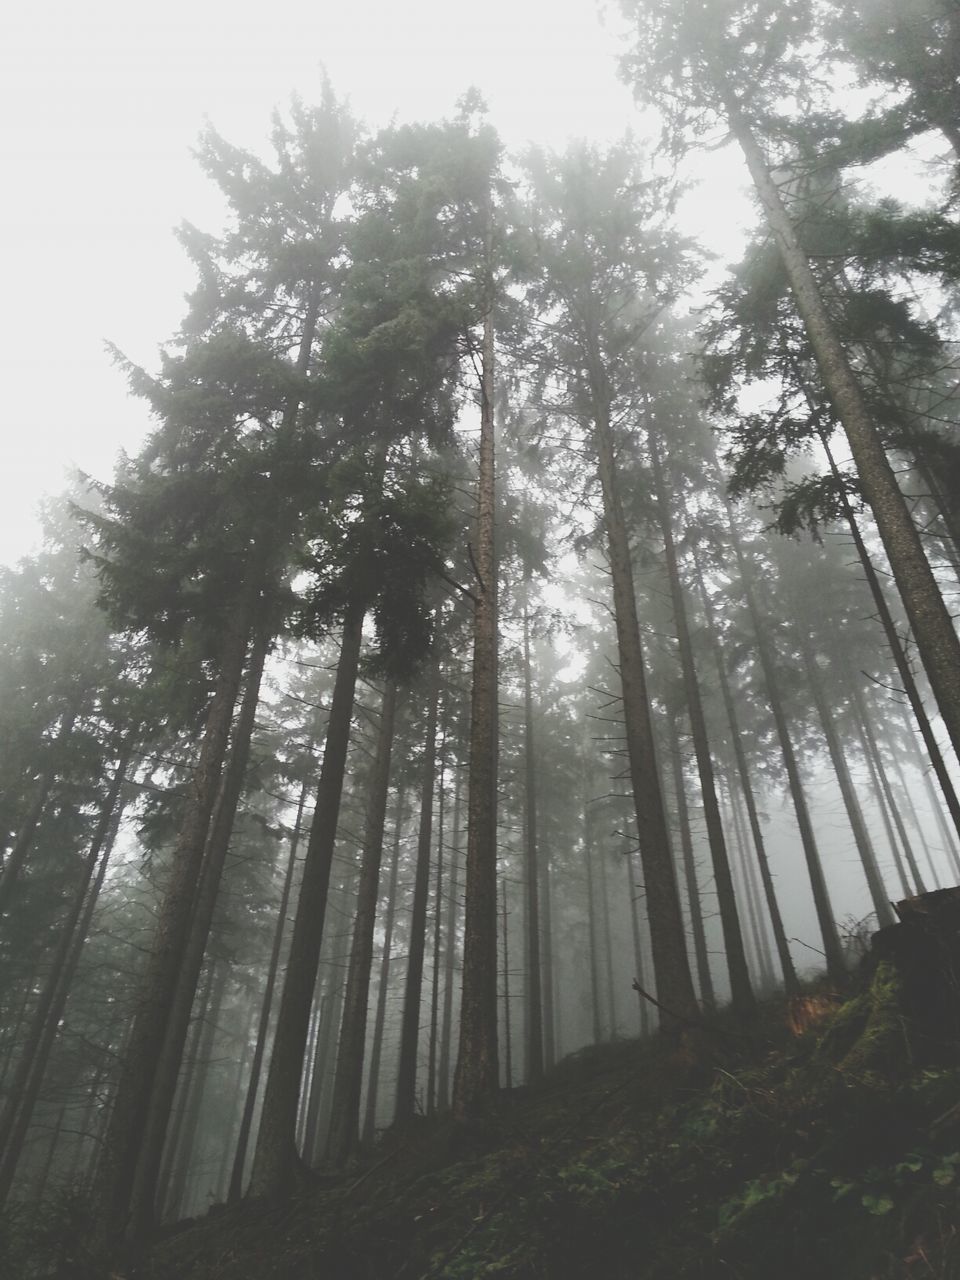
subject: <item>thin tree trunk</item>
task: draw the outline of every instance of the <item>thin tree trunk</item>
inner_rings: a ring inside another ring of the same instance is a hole
[[[510,996],[509,967],[510,959],[506,891],[506,884],[505,880],[500,883],[503,947],[504,980],[503,989],[504,1019],[504,1050],[505,1089],[513,1089],[512,1048]]]
[[[604,967],[604,992],[606,999],[609,1039],[615,1039],[618,1031],[614,978],[610,914],[607,878],[606,851],[602,846],[597,861],[599,872],[598,891],[601,905],[600,918],[600,935]]]
[[[376,751],[371,778],[357,897],[357,904],[345,996],[333,1093],[331,1125],[327,1151],[329,1161],[338,1166],[344,1164],[357,1145],[363,1073],[363,1063],[376,912],[398,693],[396,682],[390,681],[383,694]]]
[[[960,834],[960,802],[926,711],[872,560],[864,543],[855,514],[841,483],[838,488],[845,516],[882,626],[901,681],[939,784],[956,832]],[[832,473],[837,479],[841,478],[825,432],[819,433]]]
[[[787,719],[778,693],[779,683],[766,627],[755,599],[751,576],[728,503],[730,535],[740,571],[743,588],[753,626],[760,661],[764,676],[770,708],[774,721],[787,775],[822,939],[828,975],[835,983],[844,983],[846,976],[844,957],[832,909],[800,773],[788,727]]]
[[[551,896],[551,879],[549,853],[538,847],[538,857],[540,880],[538,891],[542,930],[541,945],[541,993],[543,1013],[543,1036],[544,1070],[550,1070],[557,1061],[556,1006],[554,995],[553,918]]]
[[[737,99],[724,84],[718,85],[733,133],[742,149],[757,192],[764,207],[827,393],[833,402],[845,431],[864,495],[871,508],[935,698],[955,751],[960,758],[960,642],[907,506],[857,380],[824,302],[815,278],[791,220],[771,175],[761,148]]]
[[[599,951],[596,923],[595,886],[593,870],[594,848],[588,798],[584,804],[584,854],[586,874],[588,941],[593,1037],[593,1043],[601,1043],[605,1038],[601,1010],[600,988],[598,971]]]
[[[930,807],[943,840],[944,850],[950,862],[952,874],[960,878],[960,856],[943,812],[940,800],[926,771],[921,763],[919,770],[922,775]]]
[[[613,594],[631,785],[634,799],[651,938],[654,974],[659,1002],[665,1014],[660,1026],[678,1032],[688,1023],[696,1020],[699,1013],[688,961],[682,914],[671,854],[667,823],[658,771],[635,594],[629,541],[620,497],[615,452],[603,371],[597,368],[594,375],[594,434],[602,493]]]
[[[704,1008],[712,1012],[716,1007],[715,993],[711,976],[700,895],[697,879],[679,734],[676,715],[669,717],[670,747],[682,861],[693,940],[696,969],[701,998]]]
[[[529,607],[530,572],[525,570],[524,579],[523,610],[524,750],[524,845],[526,970],[525,1031],[526,1075],[528,1083],[535,1085],[543,1076],[543,1003],[541,986],[539,876],[537,840],[537,776],[533,705]]]
[[[751,873],[752,869],[747,851],[746,831],[732,784],[728,780],[725,801],[731,816],[736,849],[739,875],[747,908],[756,959],[756,968],[761,988],[767,991],[772,990],[775,984],[772,962],[764,929],[756,883]]]
[[[277,920],[261,1005],[255,1046],[239,1129],[228,1194],[228,1202],[234,1202],[242,1196],[247,1153],[268,1035],[271,1011],[297,856],[301,836],[303,815],[310,781],[305,777],[302,784],[279,904]],[[307,752],[308,757],[312,756],[314,745],[312,741]]]
[[[478,582],[475,603],[468,788],[468,809],[463,966],[459,1045],[453,1090],[453,1113],[459,1121],[481,1112],[499,1088],[497,982],[497,890],[498,736],[498,593],[495,527],[494,354],[493,301],[490,296],[483,326],[481,386],[481,411],[475,565]]]
[[[81,880],[75,891],[70,913],[60,926],[60,937],[47,978],[31,1017],[29,1029],[0,1120],[0,1206],[6,1203],[43,1081],[50,1055],[73,982],[116,838],[123,811],[121,796],[133,750],[133,736],[128,734],[120,751],[115,770],[87,856]]]
[[[664,548],[664,552],[689,720],[700,782],[701,793],[718,904],[733,1007],[742,1015],[751,1015],[756,1007],[747,965],[741,927],[717,795],[712,759],[676,551],[664,472],[652,429],[648,440]]]
[[[800,635],[801,654],[808,682],[826,742],[863,869],[878,925],[883,928],[895,923],[895,917],[885,890],[873,847],[847,765],[834,718],[824,692],[821,673],[801,627],[797,627]]]
[[[629,897],[631,926],[634,957],[634,962],[639,1010],[639,1034],[644,1037],[650,1033],[649,1003],[638,988],[646,989],[645,971],[636,887],[634,880],[633,857],[628,843],[624,853],[624,860],[627,872],[627,890]]]
[[[439,1020],[440,962],[443,912],[442,907],[444,886],[445,754],[446,734],[444,730],[442,745],[439,784],[437,862],[437,869],[435,882],[433,951],[428,1049],[428,1066],[426,1096],[426,1115],[433,1115],[436,1109],[436,1090]]]
[[[401,1028],[400,1051],[397,1073],[396,1105],[395,1118],[399,1123],[411,1119],[416,1112],[416,1082],[419,1052],[423,966],[426,940],[426,923],[432,843],[434,791],[436,780],[437,726],[440,685],[439,658],[435,658],[427,698],[427,713],[421,781],[420,812],[417,855]]]
[[[935,889],[941,889],[943,885],[932,855],[923,826],[912,798],[911,790],[908,786],[902,769],[898,760],[894,757],[893,766],[901,791],[903,802],[915,831],[919,838]]]
[[[867,738],[866,728],[858,716],[856,722],[862,755],[867,765],[876,806],[880,814],[887,841],[891,851],[895,868],[904,897],[909,897],[912,893],[903,861],[888,811],[879,775],[875,766],[873,754]]]
[[[379,1082],[387,999],[391,966],[391,951],[395,918],[400,845],[404,820],[405,796],[400,789],[397,799],[394,837],[384,922],[384,937],[379,976],[378,992],[370,1058],[368,1085],[362,1134],[362,1142],[367,1145],[371,1144],[375,1136],[377,1103],[379,1091]]]
[[[305,858],[301,886],[266,1086],[251,1179],[251,1195],[280,1197],[289,1189],[299,1165],[295,1139],[300,1085],[314,988],[316,980],[349,739],[362,638],[364,608],[354,602],[346,612],[313,820]]]
[[[767,854],[750,772],[743,745],[739,719],[722,652],[712,604],[707,592],[699,559],[694,550],[694,558],[698,587],[716,664],[721,692],[730,729],[731,739],[741,791],[744,799],[753,845],[772,929],[785,990],[788,995],[798,994],[799,984],[786,935]]]
[[[444,978],[444,997],[438,1073],[438,1091],[437,1106],[440,1111],[448,1111],[450,1103],[450,1065],[453,1029],[453,1003],[456,954],[459,881],[459,856],[461,825],[461,773],[457,768],[454,789],[454,809],[452,835],[450,849],[450,876],[445,927]]]

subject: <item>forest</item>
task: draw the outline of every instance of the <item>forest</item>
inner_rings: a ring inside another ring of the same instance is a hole
[[[679,1106],[671,1087],[712,1090],[723,1124],[777,1172],[742,1176],[724,1161],[724,1211],[697,1232],[735,1253],[745,1213],[828,1178],[866,1251],[880,1229],[886,1263],[845,1255],[822,1275],[960,1276],[960,6],[954,0],[618,0],[628,21],[618,74],[634,89],[639,114],[608,147],[574,141],[508,155],[475,88],[446,119],[369,130],[326,81],[315,103],[296,99],[273,117],[270,155],[202,131],[196,157],[230,217],[222,228],[181,225],[178,239],[196,274],[179,328],[156,369],[113,352],[131,395],[147,403],[152,430],[137,451],[121,457],[110,483],[81,474],[44,508],[44,548],[0,572],[0,1274],[19,1277],[767,1276],[748,1239],[738,1263],[664,1246],[672,1258],[635,1271],[631,1256],[693,1179],[671,1127],[689,1137],[692,1114],[602,1111],[641,1071],[657,1106]],[[533,1255],[531,1227],[481,1255],[478,1239],[517,1194],[505,1155],[479,1192],[475,1161],[524,1127],[526,1150],[596,1108],[606,1158],[546,1193],[559,1240],[564,1215],[581,1224],[553,1251]],[[732,140],[756,196],[742,260],[720,264],[684,232],[675,213],[695,157]],[[758,1136],[763,1125],[896,1130],[891,1191],[880,1175],[856,1173]],[[182,1239],[183,1223],[257,1221],[258,1262],[162,1261],[156,1243]],[[954,911],[933,969],[891,978],[904,927],[945,902]],[[325,1240],[301,1251],[295,1266],[272,1233],[312,1195],[341,1197]],[[433,1178],[412,1218],[422,1243],[375,1217],[400,1182]],[[891,1032],[946,983],[935,1032]],[[444,1196],[467,1196],[452,1236],[429,1236]],[[930,1149],[891,1121],[908,1090]],[[630,1180],[655,1167],[666,1198],[656,1213]],[[707,1163],[722,1121],[697,1114],[697,1159]],[[632,1125],[654,1147],[609,1154]],[[629,1230],[598,1210],[627,1195]],[[371,1217],[344,1227],[348,1195]],[[433,1158],[461,1170],[440,1190]]]

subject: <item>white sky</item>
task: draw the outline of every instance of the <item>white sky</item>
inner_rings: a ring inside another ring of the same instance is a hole
[[[213,231],[221,225],[218,202],[189,153],[206,116],[228,140],[257,149],[268,131],[270,112],[296,92],[309,101],[316,93],[322,63],[336,88],[368,124],[446,116],[469,85],[480,87],[508,149],[532,140],[560,147],[569,135],[611,139],[640,123],[629,93],[615,75],[619,41],[591,0],[489,0],[481,6],[447,6],[436,0],[342,0],[294,0],[272,5],[241,0],[166,0],[149,6],[141,0],[19,0],[0,21],[0,154],[5,178],[0,223],[5,301],[0,320],[0,493],[0,563],[28,552],[36,536],[35,505],[41,494],[59,491],[71,464],[108,479],[119,448],[135,451],[148,422],[142,404],[128,397],[122,377],[103,352],[107,337],[138,362],[155,367],[158,347],[177,327],[193,277],[171,231],[184,218]],[[722,251],[731,243],[729,206],[742,214],[741,172],[728,154],[704,161],[709,186],[688,202],[686,225]]]

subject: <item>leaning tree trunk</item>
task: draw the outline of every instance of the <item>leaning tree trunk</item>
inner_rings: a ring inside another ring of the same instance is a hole
[[[132,1185],[167,1023],[168,1011],[175,996],[182,956],[189,936],[193,903],[199,881],[209,825],[215,804],[259,588],[250,577],[229,614],[223,634],[219,673],[208,713],[199,757],[188,792],[183,824],[171,858],[171,867],[160,909],[154,941],[140,985],[137,1010],[121,1066],[120,1076],[98,1168],[94,1192],[93,1233],[98,1249],[121,1237],[127,1226]]]
[[[363,841],[356,910],[333,1090],[331,1124],[326,1157],[336,1166],[344,1164],[357,1145],[370,978],[373,955],[374,932],[398,692],[396,682],[390,681],[383,694],[375,759],[373,765]]]
[[[463,969],[459,1045],[453,1090],[453,1113],[460,1121],[482,1111],[499,1087],[497,969],[498,656],[498,591],[495,540],[494,339],[491,297],[483,326],[476,560],[477,592],[475,599],[469,771]]]
[[[733,93],[721,84],[720,91],[731,128],[741,148],[774,237],[825,387],[844,427],[864,496],[871,508],[935,698],[955,751],[960,758],[960,641],[937,583],[859,384],[821,294],[811,267],[744,111]]]
[[[134,748],[132,734],[128,735],[123,744],[86,860],[80,884],[76,887],[70,913],[59,927],[60,938],[47,978],[32,1015],[28,1033],[0,1121],[0,1207],[5,1203],[10,1191],[53,1047],[106,873],[122,816],[123,805],[121,796]]]
[[[131,1232],[137,1239],[146,1235],[154,1225],[159,1171],[190,1020],[236,816],[247,770],[269,637],[264,625],[254,627],[243,692],[232,740],[229,759],[216,804],[194,903],[189,937],[181,961],[175,996],[171,1003],[161,1056],[158,1064],[131,1197]]]
[[[653,431],[649,432],[649,446],[661,529],[685,694],[697,766],[718,904],[733,1007],[741,1014],[750,1015],[755,1009],[755,1000],[751,985],[730,865],[717,796],[713,765],[679,569],[664,474]]]
[[[724,660],[712,605],[704,580],[699,558],[694,550],[694,559],[698,588],[713,652],[723,701],[730,730],[731,740],[741,792],[743,796],[756,857],[786,993],[790,995],[799,993],[799,984],[786,935],[767,854],[749,767],[744,749],[739,719]]]
[[[679,1031],[685,1024],[698,1019],[699,1012],[688,960],[682,914],[672,861],[664,803],[659,778],[638,617],[628,534],[620,497],[616,459],[603,371],[597,368],[594,378],[594,435],[602,494],[612,584],[630,778],[634,801],[648,913],[657,997],[663,1016],[660,1027]]]
[[[345,613],[341,646],[328,723],[324,753],[304,867],[263,1104],[249,1192],[255,1196],[280,1197],[289,1189],[297,1169],[296,1129],[301,1078],[318,967],[352,717],[362,638],[364,608],[353,602]]]
[[[416,1110],[416,1083],[419,1049],[423,968],[426,940],[426,924],[432,842],[434,793],[436,780],[437,727],[440,680],[439,658],[435,658],[427,698],[427,717],[422,768],[419,829],[406,978],[405,982],[397,1079],[395,1120],[402,1122],[412,1118]]]

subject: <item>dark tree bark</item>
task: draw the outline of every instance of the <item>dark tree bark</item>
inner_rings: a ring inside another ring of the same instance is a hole
[[[695,963],[701,1000],[705,1009],[712,1011],[716,1009],[716,999],[709,964],[704,925],[702,905],[698,886],[683,768],[683,762],[676,716],[670,716],[670,748],[684,878],[693,939]]]
[[[528,1083],[537,1083],[543,1076],[543,1002],[542,998],[539,881],[536,745],[534,727],[529,608],[529,586],[530,576],[527,571],[524,578],[523,613],[524,748],[524,846],[526,977],[525,1023],[526,1075]]]
[[[362,1134],[363,1143],[369,1145],[374,1140],[386,1006],[391,968],[391,951],[395,918],[400,844],[405,814],[405,795],[401,788],[397,798],[394,836],[384,921],[384,937],[379,974],[377,1002],[371,1048],[368,1085]]]
[[[96,1248],[102,1249],[123,1235],[127,1226],[133,1180],[167,1024],[168,1011],[175,996],[181,960],[189,936],[193,902],[199,880],[208,830],[216,799],[259,588],[252,575],[232,607],[224,627],[218,676],[209,708],[199,757],[188,792],[183,824],[174,850],[152,949],[141,981],[137,1010],[125,1052],[111,1116],[106,1132],[94,1190],[93,1233]]]
[[[471,701],[463,970],[458,1057],[455,1070],[452,1110],[461,1121],[482,1111],[499,1088],[497,982],[497,914],[498,710],[498,591],[495,534],[494,337],[491,299],[484,319],[481,379],[481,412],[475,561],[478,581],[474,615],[474,644]]]
[[[634,872],[632,852],[628,846],[624,851],[624,861],[627,873],[627,891],[629,895],[631,927],[634,956],[634,963],[639,1009],[639,1032],[642,1037],[650,1033],[650,1005],[639,989],[646,989],[646,982],[639,914],[637,886],[634,881]]]
[[[314,989],[317,973],[351,724],[362,637],[364,607],[354,604],[348,609],[344,619],[341,648],[328,723],[324,754],[283,988],[252,1171],[250,1193],[256,1196],[279,1197],[289,1190],[299,1164],[295,1140],[300,1086]]]
[[[396,682],[390,682],[383,693],[375,759],[371,776],[354,926],[333,1092],[331,1124],[327,1153],[332,1164],[339,1166],[345,1163],[357,1145],[369,992],[378,891],[398,694]]]
[[[448,1111],[450,1104],[450,1068],[453,1028],[453,1010],[454,980],[457,946],[457,931],[459,883],[459,857],[461,826],[461,777],[458,769],[454,786],[454,804],[453,823],[450,850],[450,867],[445,929],[444,974],[444,995],[438,1071],[438,1089],[437,1106],[440,1111]]]
[[[439,997],[440,987],[444,878],[445,793],[445,769],[446,729],[444,728],[441,745],[438,793],[438,811],[437,868],[435,882],[432,967],[428,1048],[428,1067],[426,1091],[426,1115],[434,1115],[437,1103],[436,1094],[439,1027]]]
[[[438,706],[440,695],[440,674],[438,657],[434,662],[427,694],[427,713],[421,781],[419,832],[406,978],[405,982],[396,1094],[396,1121],[403,1122],[412,1118],[416,1110],[416,1084],[419,1050],[423,969],[426,940],[426,925],[433,824],[433,811],[436,774]]]

